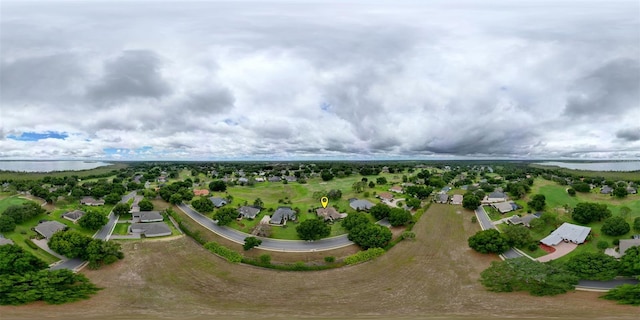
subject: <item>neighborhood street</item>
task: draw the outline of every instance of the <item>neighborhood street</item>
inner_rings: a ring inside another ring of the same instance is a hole
[[[329,250],[344,247],[354,243],[349,241],[346,234],[337,237],[327,238],[310,242],[298,240],[282,240],[258,237],[263,241],[259,248],[271,251],[294,252],[309,252]],[[250,235],[228,227],[219,226],[211,219],[202,215],[184,204],[179,204],[178,207],[186,214],[201,225],[215,233],[227,239],[240,244],[244,244],[244,239]]]

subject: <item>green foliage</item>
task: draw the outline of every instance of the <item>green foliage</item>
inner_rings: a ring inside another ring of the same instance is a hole
[[[144,199],[140,201],[138,205],[139,205],[140,211],[152,211],[154,207],[153,203],[147,199]]]
[[[566,262],[565,267],[581,279],[588,280],[597,280],[604,281],[613,279],[618,275],[619,263],[614,258],[603,253],[585,252],[573,256]]]
[[[114,214],[119,216],[128,214],[131,209],[129,204],[127,203],[119,203],[115,205],[113,209]]]
[[[359,263],[371,260],[384,254],[385,250],[381,248],[371,248],[364,251],[361,251],[357,253],[347,257],[344,260],[347,265],[350,265]]]
[[[421,205],[421,200],[411,197],[406,200],[406,205],[411,208],[416,209],[420,209]]]
[[[391,212],[391,208],[385,204],[381,203],[379,203],[375,205],[369,210],[370,213],[375,219],[380,220],[389,217],[389,216]]]
[[[376,178],[376,184],[381,185],[386,185],[388,182],[386,178],[384,177],[380,177]]]
[[[48,243],[49,247],[54,251],[69,258],[78,258],[89,261],[89,268],[96,269],[103,265],[110,264],[124,257],[119,244],[112,242],[108,242],[98,239],[93,239],[78,232],[73,230],[56,232],[51,238]]]
[[[637,306],[640,306],[640,284],[633,285],[629,284],[624,284],[613,289],[607,292],[602,298],[609,300],[616,300],[620,304],[625,304]]]
[[[640,246],[636,246],[626,249],[625,254],[621,257],[619,266],[620,270],[620,274],[628,276],[640,276]]]
[[[615,197],[619,198],[623,198],[627,196],[628,194],[628,193],[625,187],[623,187],[619,186],[614,189],[612,193]]]
[[[505,235],[510,246],[520,247],[524,247],[533,242],[534,242],[530,234],[529,229],[521,225],[507,225],[504,230],[504,235]]]
[[[37,301],[42,301],[52,304],[60,304],[88,298],[92,294],[96,293],[99,289],[88,280],[84,275],[65,269],[53,271],[45,270],[34,272],[29,272],[22,274],[13,274],[0,277],[0,305],[19,305]]]
[[[509,246],[507,237],[494,229],[487,229],[489,230],[480,231],[475,234],[468,239],[468,243],[469,247],[481,253],[495,253],[500,254],[508,250]]]
[[[237,209],[236,208],[228,207],[224,207],[220,209],[218,209],[215,214],[214,212],[213,218],[218,221],[217,224],[222,226],[224,225],[228,225],[232,220],[237,218],[239,214]]]
[[[48,267],[46,263],[32,255],[31,253],[24,250],[19,246],[15,245],[0,245],[0,275],[13,274],[24,274],[24,273],[42,270]]]
[[[183,197],[182,194],[178,193],[177,193],[170,195],[169,202],[172,204],[177,205],[175,204],[179,204],[183,201]]]
[[[358,225],[349,231],[348,239],[352,241],[360,246],[364,249],[373,248],[381,248],[385,247],[392,237],[392,233],[388,228],[378,225],[368,222],[370,223]]]
[[[264,207],[264,203],[260,198],[256,198],[253,203],[253,206],[260,208],[263,208]]]
[[[576,183],[572,184],[572,188],[576,191],[583,193],[588,193],[591,189],[588,183],[578,182],[580,183]],[[575,195],[575,192],[574,193]]]
[[[612,236],[618,236],[626,234],[631,230],[630,225],[626,222],[624,218],[617,216],[611,217],[606,219],[603,224],[601,230],[604,234]]]
[[[217,243],[213,242],[208,242],[203,245],[207,250],[220,256],[232,263],[238,263],[242,261],[242,255],[232,250]]]
[[[88,267],[91,269],[97,269],[103,265],[107,265],[115,262],[120,259],[124,259],[124,255],[121,251],[121,247],[119,243],[103,241],[98,239],[93,239],[88,245],[86,251],[86,258],[89,262]]]
[[[16,226],[30,219],[46,212],[40,205],[31,201],[29,201],[24,203],[7,207],[0,217],[0,232],[9,232],[14,230]]]
[[[607,249],[609,246],[609,242],[605,240],[599,240],[597,244],[597,248],[603,250]]]
[[[16,224],[12,217],[5,215],[0,215],[0,232],[10,232],[16,229]]]
[[[600,221],[607,218],[611,216],[611,211],[607,208],[606,204],[592,203],[578,203],[573,210],[572,214],[572,218],[576,221],[582,224],[587,224],[594,221]]]
[[[531,200],[527,203],[530,208],[535,211],[542,211],[546,205],[545,201],[546,199],[544,195],[540,194],[537,194],[533,196],[532,200]]]
[[[481,201],[476,195],[467,193],[464,197],[462,204],[464,208],[471,210],[475,210],[476,209],[480,206],[481,202]]]
[[[246,237],[244,241],[245,241],[243,248],[245,251],[249,250],[262,244],[262,240],[259,239],[255,237]]]
[[[98,230],[108,222],[108,218],[101,212],[97,210],[89,210],[78,220],[78,224],[82,227],[89,230]]]
[[[32,249],[37,250],[40,248],[30,239],[24,239],[24,242]]]
[[[357,213],[352,213],[348,214],[346,218],[343,219],[341,223],[342,227],[348,231],[349,231],[356,227],[360,225],[367,224],[371,223],[364,213],[356,212]]]
[[[335,261],[335,257],[333,256],[326,256],[328,257],[324,257],[324,261],[327,263],[334,263]]]
[[[271,263],[271,256],[268,254],[263,254],[259,256],[259,260],[261,264],[266,265],[270,265]]]
[[[337,189],[333,189],[328,191],[327,194],[327,198],[331,200],[339,200],[342,196],[342,191]]]
[[[574,196],[576,195],[576,190],[573,188],[569,188],[567,191],[568,194],[573,197]]]
[[[115,193],[110,193],[104,197],[105,204],[109,205],[113,205],[118,203],[121,199],[121,197],[119,194]]]
[[[412,216],[410,212],[405,210],[401,208],[392,208],[390,213],[389,216],[389,221],[392,226],[399,226],[409,224],[412,220]]]
[[[302,222],[296,227],[296,231],[299,237],[303,240],[318,240],[325,237],[329,236],[332,228],[323,221],[319,219],[309,219]]]
[[[329,181],[333,179],[334,177],[334,176],[330,171],[324,170],[321,173],[321,179],[324,181]]]
[[[200,197],[196,199],[191,201],[191,204],[196,211],[203,213],[208,213],[213,211],[214,210],[214,206],[212,202],[208,198],[204,197]]]
[[[222,192],[226,191],[227,187],[224,181],[218,180],[216,180],[209,183],[209,189],[214,192]]]
[[[634,231],[640,232],[640,217],[637,217],[634,219],[633,226]]]
[[[415,239],[416,235],[414,232],[410,231],[404,231],[401,236],[403,240],[411,240]]]
[[[559,266],[554,264],[537,262],[524,257],[492,262],[490,267],[482,272],[480,281],[489,291],[501,292],[526,291],[535,296],[555,295],[563,293],[573,289],[578,282],[578,277]]]

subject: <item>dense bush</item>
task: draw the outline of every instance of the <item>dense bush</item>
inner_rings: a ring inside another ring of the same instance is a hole
[[[101,212],[97,210],[89,210],[78,220],[78,224],[82,227],[94,231],[99,229],[107,223],[108,219],[106,215]]]
[[[620,274],[628,276],[640,276],[640,246],[633,246],[635,247],[628,248],[625,252],[624,256],[620,260],[619,269],[620,267]]]
[[[566,269],[573,273],[581,279],[588,280],[598,280],[602,281],[614,279],[618,275],[619,267],[618,261],[614,258],[603,253],[598,253],[584,252],[573,256],[565,263]]]
[[[318,240],[325,237],[329,236],[331,231],[331,227],[324,222],[323,220],[319,219],[309,219],[302,222],[296,227],[296,231],[301,240]]]
[[[604,234],[612,236],[618,236],[623,235],[629,232],[631,228],[629,224],[621,217],[617,216],[615,217],[611,217],[606,219],[603,224],[601,230]]]
[[[613,289],[607,292],[602,298],[609,300],[616,300],[620,304],[625,304],[637,306],[640,306],[640,284],[633,285],[629,284],[624,284]]]
[[[412,220],[412,216],[410,212],[405,210],[401,208],[392,208],[388,218],[389,222],[392,226],[399,226],[409,224]]]
[[[371,248],[364,251],[361,251],[345,258],[345,263],[349,265],[363,262],[371,260],[375,258],[384,254],[385,250],[381,248]]]
[[[56,232],[51,238],[48,243],[50,249],[69,258],[78,258],[89,261],[89,267],[93,269],[99,268],[100,266],[110,264],[124,257],[119,244],[91,238],[73,230]]]
[[[576,221],[582,224],[587,224],[594,221],[600,221],[609,217],[611,217],[611,211],[607,208],[606,204],[590,203],[578,203],[573,210],[572,214],[572,218]]]
[[[242,255],[232,250],[217,243],[213,242],[208,242],[203,246],[208,250],[224,258],[230,262],[234,263],[238,263],[242,261]]]
[[[505,235],[494,229],[487,229],[489,230],[480,231],[475,234],[468,239],[468,245],[473,249],[481,253],[494,253],[501,254],[509,249],[509,245],[507,237]]]

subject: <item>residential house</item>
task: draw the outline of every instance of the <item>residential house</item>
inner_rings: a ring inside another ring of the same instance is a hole
[[[294,221],[296,220],[296,212],[290,207],[279,207],[272,215],[269,223],[271,224],[278,225],[285,225],[287,221],[291,220]]]
[[[316,209],[316,213],[318,217],[322,217],[325,221],[335,221],[339,219],[345,218],[347,215],[346,213],[339,213],[335,208],[331,207],[326,207],[328,208],[320,208]]]
[[[606,185],[602,187],[600,191],[601,194],[611,194],[613,191],[614,190],[610,187]]]
[[[213,203],[216,208],[219,208],[227,204],[228,203],[226,199],[217,197],[211,197],[209,198],[212,203]]]
[[[105,204],[105,201],[102,199],[96,199],[92,197],[88,196],[84,196],[80,201],[81,204],[91,206],[101,206]]]
[[[482,201],[483,204],[486,204],[500,202],[504,202],[507,200],[507,196],[503,192],[495,191],[487,195],[486,195]]]
[[[400,186],[392,186],[388,191],[396,193],[403,193],[403,188]]]
[[[238,179],[238,183],[243,184],[245,184],[249,182],[249,179],[245,177],[241,177]]]
[[[381,192],[377,194],[377,197],[381,199],[382,200],[390,201],[391,200],[394,198],[393,194],[388,192]]]
[[[630,186],[626,188],[627,193],[630,194],[635,194],[637,193],[637,189],[633,187]]]
[[[243,206],[238,209],[239,214],[239,218],[251,219],[255,219],[261,210],[262,209],[252,206]]]
[[[463,201],[463,195],[455,194],[454,194],[451,199],[451,204],[456,205],[461,205]]]
[[[619,240],[619,252],[620,256],[624,255],[627,250],[632,247],[636,246],[640,246],[640,238],[636,238],[638,239],[624,239]]]
[[[368,211],[372,206],[373,208],[374,204],[367,200],[361,200],[354,198],[350,199],[349,200],[350,204],[349,204],[352,209],[359,211]]]
[[[153,222],[151,223],[132,223],[130,227],[130,232],[143,235],[146,237],[153,237],[168,236],[172,233],[170,228],[163,222]]]
[[[154,222],[159,222],[163,221],[163,217],[161,213],[157,211],[142,211],[138,212],[132,213],[132,221],[135,222],[145,223]]]
[[[592,228],[572,224],[568,223],[563,223],[560,227],[555,230],[548,236],[539,241],[544,244],[550,246],[554,246],[558,244],[562,241],[567,242],[571,242],[577,244],[583,244],[590,232]]]
[[[497,210],[502,214],[509,212],[514,210],[512,203],[508,202],[500,202],[496,203],[493,203],[491,206],[495,208]]]
[[[143,176],[141,175],[135,175],[133,178],[133,182],[138,183],[142,182],[141,181],[141,179]]]
[[[37,232],[37,233],[41,235],[45,238],[48,239],[55,233],[59,231],[64,230],[68,227],[67,226],[57,221],[45,221],[40,223],[33,229]]]
[[[194,195],[195,196],[206,196],[210,194],[209,190],[205,189],[195,189],[194,191],[193,189]]]
[[[506,221],[509,223],[515,225],[521,224],[525,226],[526,227],[530,227],[530,222],[534,219],[539,218],[539,217],[533,214],[528,214],[522,217],[521,217],[517,215],[514,215]]]
[[[269,177],[268,180],[270,182],[280,182],[281,180],[281,178],[277,176],[271,176],[273,177]]]
[[[0,234],[0,245],[12,245],[15,243],[10,239],[4,238],[4,236]]]
[[[265,179],[262,177],[256,177],[255,180],[257,182],[265,182]]]
[[[297,181],[297,177],[293,176],[285,176],[285,180],[288,182],[295,182]]]
[[[62,218],[66,219],[75,223],[85,214],[85,212],[80,210],[76,210],[68,212],[62,214]]]
[[[449,198],[449,196],[445,193],[438,193],[435,198],[435,202],[443,204],[448,202]]]

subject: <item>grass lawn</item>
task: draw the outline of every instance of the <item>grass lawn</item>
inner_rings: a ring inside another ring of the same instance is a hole
[[[93,175],[98,175],[108,173],[112,171],[117,170],[128,167],[128,165],[124,163],[119,163],[111,165],[105,166],[87,170],[75,171],[63,171],[42,173],[24,172],[0,172],[0,180],[36,180],[41,179],[47,176],[56,177],[77,176],[81,178],[86,176]]]
[[[606,179],[615,180],[640,180],[640,171],[628,172],[606,171],[596,171],[576,170],[564,168],[553,166],[547,166],[535,164],[531,164],[528,166],[539,168],[549,169],[550,168],[556,169],[562,172],[568,173],[579,176],[586,177],[602,177]]]
[[[128,229],[130,225],[129,223],[117,223],[115,226],[113,233],[113,234],[120,235],[127,235],[128,233]]]
[[[501,219],[505,217],[505,216],[500,213],[494,208],[491,206],[486,205],[484,206],[483,206],[489,217],[492,221],[496,221]]]
[[[4,212],[9,206],[15,205],[19,205],[28,201],[28,200],[15,196],[6,198],[0,200],[0,213]]]

